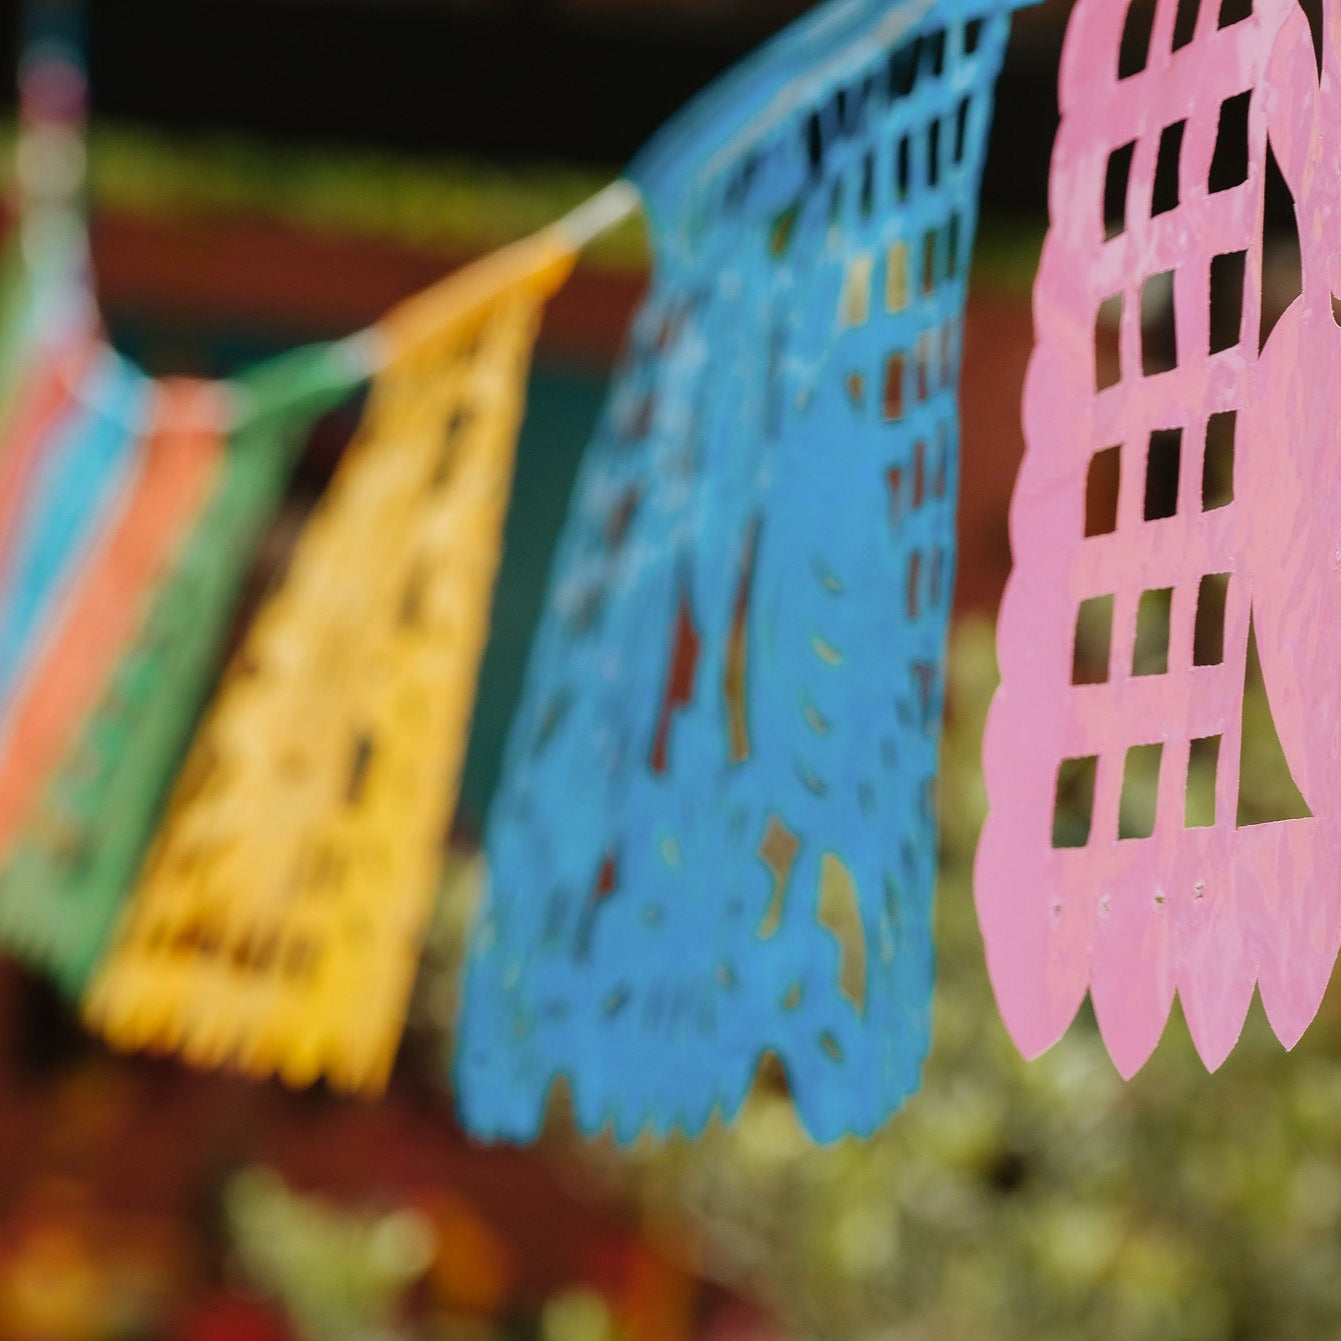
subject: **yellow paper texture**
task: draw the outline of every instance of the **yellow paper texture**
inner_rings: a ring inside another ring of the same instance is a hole
[[[324,1077],[336,1088],[375,1092],[384,1086],[394,1059],[438,873],[443,836],[455,806],[489,618],[533,342],[544,302],[572,269],[572,248],[553,230],[471,267],[393,313],[374,333],[385,365],[373,382],[363,424],[298,543],[281,583],[260,610],[198,735],[114,945],[85,998],[86,1019],[120,1048],[174,1051],[200,1066],[229,1065],[303,1086]]]

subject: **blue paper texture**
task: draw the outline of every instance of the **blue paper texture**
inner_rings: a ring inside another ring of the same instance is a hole
[[[473,937],[455,1067],[460,1113],[475,1135],[524,1141],[537,1135],[553,1079],[568,1077],[579,1126],[629,1141],[643,1131],[698,1133],[713,1114],[736,1113],[766,1052],[782,1060],[802,1122],[818,1141],[873,1131],[916,1086],[929,1039],[936,836],[935,797],[958,480],[958,382],[964,301],[993,93],[1015,5],[1002,0],[850,0],[820,7],[703,95],[654,139],[630,171],[647,203],[656,252],[653,283],[578,482],[487,832],[490,883]]]

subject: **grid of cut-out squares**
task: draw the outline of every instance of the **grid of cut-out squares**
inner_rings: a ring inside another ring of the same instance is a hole
[[[1147,588],[1140,593],[1133,621],[1119,623],[1117,593],[1111,592],[1080,601],[1076,616],[1071,682],[1076,686],[1105,686],[1121,680],[1185,674],[1194,669],[1225,665],[1225,622],[1232,576],[1227,570],[1184,575],[1180,584]],[[1186,452],[1184,429],[1161,429],[1150,432],[1132,449],[1113,445],[1092,455],[1087,476],[1085,523],[1086,543],[1100,543],[1119,529],[1118,503],[1124,470],[1132,470],[1141,501],[1141,526],[1196,525],[1197,518],[1180,516],[1180,509],[1190,497],[1199,516],[1211,515],[1233,502],[1233,466],[1237,413],[1230,411],[1211,416],[1205,425],[1201,452]],[[1126,752],[1118,838],[1140,838],[1152,835],[1163,747],[1140,744]],[[1060,770],[1054,828],[1054,846],[1087,846],[1090,826],[1075,828],[1076,814],[1091,815],[1097,757],[1064,760]],[[1206,827],[1216,824],[1214,790],[1220,738],[1192,741],[1187,784],[1187,826]],[[1170,664],[1179,602],[1196,601],[1189,664]],[[1193,473],[1194,487],[1184,478],[1187,470]]]
[[[1127,442],[1095,449],[1084,467],[1084,533],[1088,545],[1100,544],[1120,526],[1119,500],[1135,488],[1138,505],[1125,514],[1139,525],[1193,528],[1232,502],[1237,415],[1232,409],[1189,427],[1151,427],[1131,434]],[[1175,675],[1225,664],[1224,621],[1232,580],[1227,559],[1223,571],[1171,573],[1172,584],[1141,591],[1133,619],[1115,623],[1120,574],[1114,577],[1114,591],[1082,601],[1077,611],[1071,682],[1077,686],[1104,686],[1120,680]],[[1174,373],[1240,344],[1244,337],[1246,267],[1255,211],[1234,246],[1209,257],[1193,298],[1209,310],[1209,341],[1205,351],[1191,350],[1177,320],[1172,270],[1146,276],[1135,290],[1112,294],[1099,303],[1095,328],[1096,394],[1122,380]],[[1182,148],[1190,119],[1197,114],[1216,117],[1216,140],[1206,190],[1208,198],[1245,186],[1249,179],[1249,116],[1253,90],[1236,91],[1204,111],[1197,109],[1159,129],[1153,190],[1148,201],[1133,200],[1129,185],[1137,141],[1117,145],[1109,154],[1100,235],[1103,245],[1118,245],[1123,236],[1172,226],[1183,205]],[[1123,769],[1117,838],[1124,841],[1153,835],[1165,746],[1136,742],[1110,763]],[[1096,754],[1061,760],[1054,813],[1053,847],[1086,847],[1092,839],[1096,779],[1100,768],[1110,766]],[[1214,736],[1189,741],[1184,820],[1189,829],[1216,825],[1216,784],[1221,738]],[[1138,100],[1149,54],[1154,8],[1132,5],[1118,65],[1126,96]],[[1139,329],[1139,366],[1116,368],[1104,355],[1105,341],[1127,321]],[[1196,602],[1189,665],[1170,665],[1171,633],[1183,602]],[[1215,34],[1251,16],[1251,0],[1224,0],[1200,58],[1216,60]],[[1199,16],[1198,0],[1164,0],[1176,4],[1173,49],[1191,44]],[[1130,402],[1139,419],[1140,401]]]
[[[1209,342],[1206,351],[1191,350],[1173,308],[1173,271],[1165,270],[1143,276],[1136,290],[1107,294],[1098,304],[1095,323],[1096,391],[1104,391],[1124,378],[1157,376],[1239,345],[1243,337],[1246,267],[1255,214],[1237,244],[1209,257],[1205,289],[1197,294],[1197,304],[1209,306]],[[1249,120],[1254,90],[1240,88],[1157,129],[1154,182],[1148,199],[1132,199],[1131,174],[1139,143],[1134,139],[1110,148],[1101,205],[1100,234],[1106,244],[1116,245],[1130,233],[1141,243],[1155,230],[1176,225],[1166,217],[1184,208],[1183,148],[1191,117],[1214,118],[1214,148],[1204,192],[1209,201],[1246,186],[1250,176]],[[1163,77],[1162,71],[1142,78],[1150,53],[1154,8],[1138,1],[1130,6],[1119,61],[1120,93],[1136,103],[1149,94],[1143,87],[1146,79]],[[1226,56],[1217,49],[1222,33],[1252,16],[1251,0],[1220,0],[1214,29],[1204,38],[1197,56],[1207,67]],[[1165,5],[1177,3],[1173,42],[1174,51],[1191,44],[1202,6],[1209,8],[1218,0],[1164,0]],[[1106,343],[1128,322],[1139,331],[1139,368],[1124,368],[1105,355]],[[1194,70],[1181,80],[1192,94],[1199,88]]]
[[[844,191],[855,191],[863,206],[856,224],[861,232],[879,233],[883,222],[870,212],[875,175],[885,172],[891,181],[891,205],[907,207],[902,216],[914,225],[913,236],[870,250],[854,250],[847,263],[836,316],[839,331],[860,331],[878,315],[912,328],[912,334],[884,356],[878,369],[848,369],[844,385],[854,406],[864,409],[870,400],[887,423],[898,424],[938,394],[954,390],[962,349],[961,308],[969,239],[966,218],[971,216],[975,161],[982,148],[970,138],[982,133],[974,118],[986,115],[985,95],[961,90],[973,81],[949,75],[979,50],[984,20],[974,19],[953,29],[936,31],[897,51],[889,62],[889,125],[832,185],[832,217],[841,218]],[[916,87],[917,102],[902,102]]]
[[[891,525],[897,533],[908,518],[926,506],[946,504],[953,425],[943,420],[929,437],[919,437],[914,441],[909,466],[895,465],[887,468],[885,481],[889,497]],[[916,621],[924,614],[941,612],[949,597],[949,558],[943,545],[934,544],[925,556],[916,546],[908,553],[905,595],[905,612],[908,621]]]

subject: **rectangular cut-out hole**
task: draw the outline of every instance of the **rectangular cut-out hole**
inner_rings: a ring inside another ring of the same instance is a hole
[[[938,78],[945,72],[946,32],[943,28],[924,38],[924,66],[932,76]]]
[[[1119,52],[1118,79],[1125,79],[1144,71],[1148,62],[1154,16],[1155,5],[1148,0],[1128,0],[1128,10]]]
[[[1121,447],[1114,446],[1095,453],[1091,460],[1087,478],[1085,536],[1089,537],[1110,534],[1117,530],[1117,514],[1121,472]]]
[[[901,352],[890,355],[886,363],[883,394],[883,407],[885,420],[896,421],[902,419],[904,412],[904,387],[906,371],[906,358]]]
[[[971,99],[966,96],[958,104],[955,114],[955,124],[952,161],[957,166],[962,164],[965,156],[968,139],[968,132],[972,107]]]
[[[1158,804],[1158,797],[1163,748],[1161,743],[1134,746],[1127,751],[1119,816],[1119,840],[1147,839],[1154,833]]]
[[[1155,430],[1151,435],[1148,448],[1144,511],[1145,520],[1156,520],[1171,517],[1177,513],[1182,447],[1182,429]]]
[[[1098,760],[1096,756],[1063,760],[1059,768],[1054,809],[1052,843],[1053,849],[1081,849],[1088,845],[1091,835]]]
[[[1226,99],[1222,104],[1217,140],[1209,174],[1209,190],[1214,193],[1232,189],[1246,181],[1249,169],[1249,114],[1252,95],[1249,90]]]
[[[1161,134],[1151,201],[1151,216],[1157,216],[1175,209],[1180,204],[1180,173],[1181,155],[1186,125],[1185,119],[1166,127]]]
[[[1095,330],[1095,348],[1096,390],[1101,391],[1118,383],[1122,379],[1118,343],[1123,315],[1124,295],[1119,293],[1103,300],[1098,308]]]
[[[1177,367],[1177,342],[1174,300],[1174,273],[1167,271],[1149,277],[1143,284],[1141,296],[1141,326],[1142,364],[1144,375],[1152,376],[1171,371]]]
[[[859,195],[859,207],[863,218],[869,218],[874,210],[875,187],[875,160],[873,151],[869,151],[862,159],[861,180]]]
[[[901,467],[895,466],[889,468],[886,473],[886,481],[890,499],[890,515],[891,525],[897,528],[901,524],[903,516],[903,499],[902,494],[903,472]]]
[[[969,21],[964,27],[963,50],[966,55],[971,55],[977,50],[981,40],[983,21],[980,17]]]
[[[1194,634],[1193,662],[1194,666],[1215,666],[1223,663],[1226,608],[1230,577],[1228,573],[1205,575],[1200,582]]]
[[[1190,743],[1185,809],[1185,825],[1189,828],[1210,828],[1215,826],[1217,818],[1216,793],[1221,736],[1192,739]]]
[[[914,446],[914,465],[912,505],[914,509],[922,507],[926,497],[927,465],[926,461],[927,453],[925,442],[919,439]]]
[[[1241,342],[1247,255],[1245,251],[1233,252],[1212,257],[1210,281],[1210,353],[1214,354],[1232,348]]]
[[[951,214],[946,229],[946,278],[955,279],[960,271],[960,251],[962,244],[962,223],[960,214],[956,212]]]
[[[1195,34],[1200,5],[1199,0],[1180,0],[1176,17],[1172,43],[1172,49],[1177,50],[1191,42]]]
[[[354,742],[346,785],[346,802],[351,806],[356,806],[362,801],[375,751],[374,739],[370,733],[362,732],[357,735]]]
[[[937,251],[938,233],[937,229],[929,229],[924,237],[922,263],[922,293],[928,296],[934,293],[936,287],[937,267],[936,255]]]
[[[935,119],[930,122],[927,133],[927,183],[930,188],[935,188],[940,184],[942,142],[943,138],[940,119]]]
[[[1205,452],[1203,463],[1202,496],[1203,510],[1210,511],[1226,506],[1234,501],[1234,469],[1237,414],[1234,410],[1211,415],[1207,428]]]
[[[847,269],[841,306],[841,324],[846,327],[853,328],[865,325],[869,319],[873,268],[873,258],[867,254],[858,254],[850,259]]]
[[[1081,601],[1078,612],[1073,657],[1072,682],[1077,685],[1105,683],[1109,677],[1114,609],[1114,596],[1110,594]]]
[[[1122,234],[1126,228],[1127,197],[1136,141],[1131,141],[1111,151],[1109,156],[1106,173],[1103,212],[1106,239],[1111,239]]]
[[[952,386],[959,362],[959,327],[956,321],[946,321],[941,333],[940,366],[940,385],[942,389],[948,389]]]
[[[922,557],[920,551],[914,550],[909,557],[907,573],[907,613],[910,620],[918,620],[921,610],[921,587]]]
[[[916,79],[922,39],[918,38],[911,43],[896,47],[891,54],[889,62],[890,96],[896,101],[906,98],[910,95]]]
[[[1173,595],[1173,588],[1149,589],[1143,593],[1138,606],[1136,634],[1133,656],[1132,675],[1138,677],[1167,674]]]
[[[909,135],[904,135],[899,141],[895,156],[895,180],[896,198],[901,201],[907,198],[911,183],[911,145]]]
[[[906,243],[898,242],[891,246],[887,254],[886,293],[886,307],[889,313],[900,313],[909,306],[909,251]]]
[[[1218,27],[1222,29],[1250,18],[1253,13],[1253,5],[1252,0],[1222,0],[1218,23]]]
[[[932,332],[924,332],[917,340],[917,396],[920,403],[929,399],[935,380],[935,364],[937,353],[937,342]]]

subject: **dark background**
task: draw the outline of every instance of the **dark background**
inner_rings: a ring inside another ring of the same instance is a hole
[[[95,116],[150,124],[166,130],[222,129],[299,142],[348,142],[518,162],[557,160],[620,165],[690,96],[760,41],[810,6],[803,0],[92,0],[89,39]],[[986,212],[1037,213],[1045,197],[1047,159],[1056,120],[1055,69],[1070,0],[1048,0],[1018,16],[1011,56],[1001,82],[995,149],[989,160],[984,203]],[[0,0],[0,68],[12,68],[20,10],[19,0]]]

